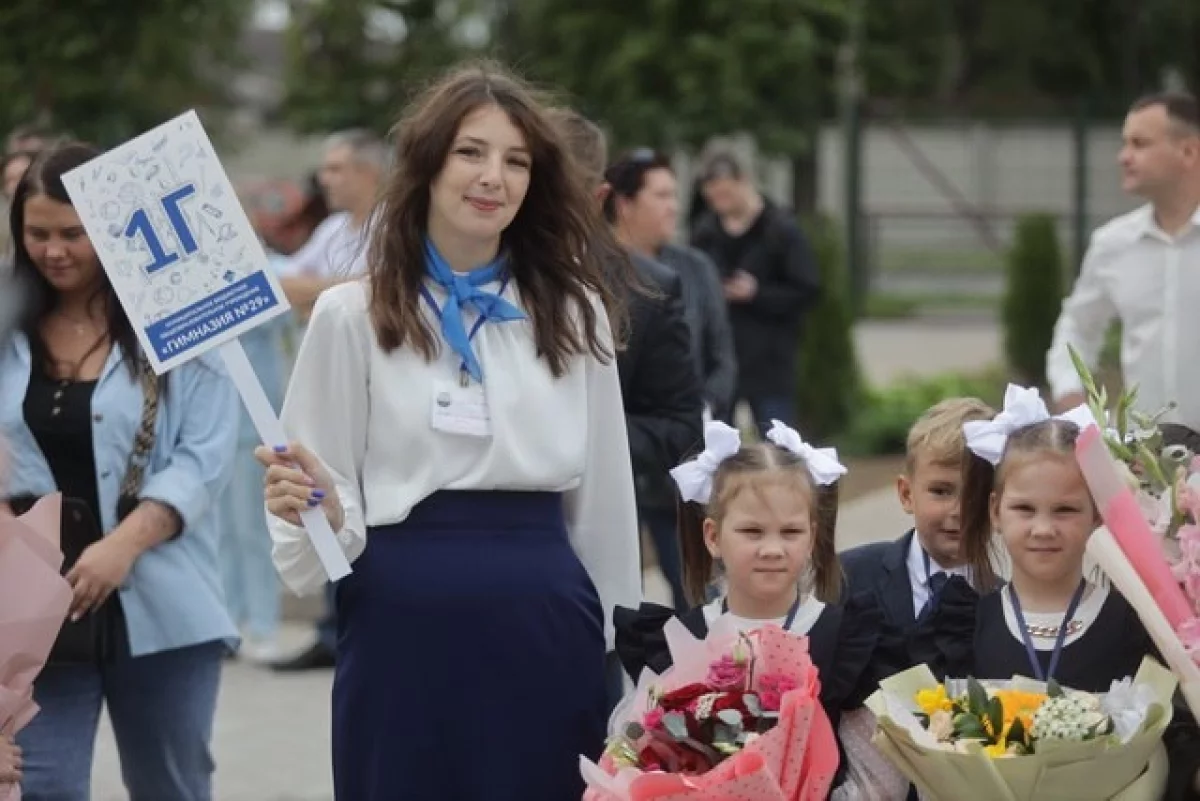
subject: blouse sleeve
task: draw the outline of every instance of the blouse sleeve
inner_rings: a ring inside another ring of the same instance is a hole
[[[334,479],[346,519],[336,538],[351,563],[365,550],[365,527],[361,475],[367,439],[369,358],[372,341],[360,284],[355,283],[329,290],[318,299],[296,359],[281,418],[287,434],[321,460]],[[298,594],[316,593],[328,579],[304,528],[268,515],[273,545],[273,559],[284,583]]]
[[[596,587],[604,611],[606,644],[610,652],[614,646],[612,611],[617,605],[636,609],[641,601],[640,545],[630,453],[617,367],[614,358],[605,363],[590,354],[585,357],[587,375],[586,454],[580,485],[566,493],[566,515],[572,546]],[[597,303],[598,319],[606,347],[613,348],[607,315]]]

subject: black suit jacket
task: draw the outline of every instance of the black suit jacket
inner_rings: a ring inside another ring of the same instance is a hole
[[[863,592],[874,592],[883,609],[888,624],[906,633],[912,630],[916,624],[912,596],[912,588],[907,567],[907,557],[915,531],[910,531],[895,541],[864,545],[843,552],[840,557],[846,579],[844,592],[847,597]]]
[[[634,472],[643,475],[663,475],[682,461],[684,456],[702,440],[703,401],[701,387],[692,359],[690,335],[684,315],[680,279],[668,266],[635,254],[630,257],[643,282],[656,291],[654,297],[633,291],[627,299],[630,320],[629,339],[617,359]]]

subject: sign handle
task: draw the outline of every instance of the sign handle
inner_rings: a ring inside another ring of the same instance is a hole
[[[264,444],[270,447],[286,442],[286,434],[239,340],[234,339],[220,346],[219,351],[258,433]],[[313,546],[330,581],[336,581],[350,574],[351,568],[333,532],[323,511],[319,509],[307,509],[301,513],[301,518]]]

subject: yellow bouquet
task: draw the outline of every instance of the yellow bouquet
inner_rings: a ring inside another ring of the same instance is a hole
[[[873,744],[930,799],[953,801],[970,798],[992,801],[1093,801],[1152,801],[1161,797],[1166,785],[1166,756],[1160,739],[1172,715],[1171,699],[1177,685],[1174,676],[1151,659],[1145,659],[1136,677],[1114,682],[1108,694],[1088,694],[1016,676],[1009,682],[982,682],[971,679],[952,679],[940,684],[924,664],[886,679],[866,703],[879,721]]]

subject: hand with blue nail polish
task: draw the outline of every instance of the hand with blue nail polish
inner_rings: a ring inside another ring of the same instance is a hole
[[[333,479],[319,458],[300,445],[294,444],[270,447],[261,446],[255,450],[255,457],[266,469],[264,495],[267,508],[271,514],[295,525],[300,525],[302,511],[322,507],[335,533],[343,526],[344,515]]]

